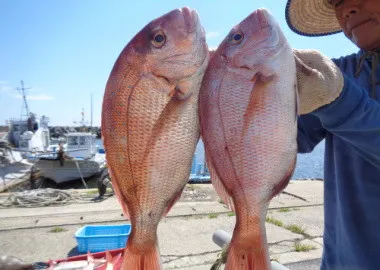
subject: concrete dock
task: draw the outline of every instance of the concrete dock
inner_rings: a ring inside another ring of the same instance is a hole
[[[77,255],[75,231],[84,225],[93,224],[118,224],[127,222],[114,195],[100,201],[91,200],[59,206],[53,206],[33,208],[0,208],[0,255],[13,255],[27,262],[45,261]],[[271,259],[275,260],[291,269],[319,269],[319,263],[322,253],[323,215],[323,181],[311,181],[291,181],[283,193],[272,200],[267,215],[266,229]],[[207,190],[211,195],[200,200],[180,200],[160,223],[158,230],[159,245],[165,269],[209,269],[218,257],[221,250],[212,240],[213,233],[218,229],[222,229],[232,234],[235,222],[235,217],[218,198],[210,184],[191,185],[193,192]],[[5,199],[8,194],[1,194],[0,200]],[[309,264],[307,268],[303,264]]]

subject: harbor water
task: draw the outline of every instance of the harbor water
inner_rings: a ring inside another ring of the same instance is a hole
[[[324,145],[324,141],[320,142],[312,152],[307,154],[297,154],[297,160],[296,169],[294,173],[292,178],[293,180],[302,179],[323,179],[323,167]],[[202,141],[199,141],[196,149],[193,161],[191,174],[200,174],[205,173],[204,160],[204,146]],[[96,142],[100,149],[104,149],[101,139],[97,139]]]

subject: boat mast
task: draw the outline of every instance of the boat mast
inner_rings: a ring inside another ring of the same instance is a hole
[[[92,96],[93,96],[91,92],[91,121],[90,126],[92,129],[93,121],[93,103]]]
[[[28,90],[31,88],[25,88],[24,85],[23,80],[21,80],[21,88],[17,88],[14,90],[17,90],[22,96],[23,100],[23,104],[21,112],[21,119],[23,119],[23,116],[26,116],[27,119],[30,115],[30,113],[28,105],[26,98],[26,90]],[[26,114],[23,114],[23,113],[25,109]]]

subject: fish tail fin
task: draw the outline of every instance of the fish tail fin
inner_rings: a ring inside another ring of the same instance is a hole
[[[160,255],[159,250],[157,245],[156,245],[149,249],[144,249],[144,251],[140,251],[132,246],[127,246],[123,256],[123,260],[122,265],[120,269],[123,270],[142,270],[146,269],[153,270],[161,270],[163,269]]]
[[[246,239],[237,239],[238,237],[233,237],[231,241],[229,246],[225,270],[239,269],[246,270],[270,270],[271,267],[268,251],[266,247],[265,236],[261,235],[257,235],[254,237],[246,237]],[[248,241],[244,243],[244,240],[248,240]]]
[[[270,269],[270,263],[267,252],[263,249],[256,251],[250,254],[250,262],[252,266],[251,270],[252,269]]]
[[[227,270],[237,269],[248,270],[270,270],[270,262],[268,258],[268,255],[265,249],[257,250],[244,251],[238,250],[231,246],[228,252],[228,256],[225,268]]]

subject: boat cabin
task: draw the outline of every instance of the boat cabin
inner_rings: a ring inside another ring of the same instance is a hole
[[[91,133],[83,132],[74,132],[72,133],[68,133],[67,136],[67,145],[65,150],[67,155],[74,158],[81,158],[85,159],[90,158],[95,155],[98,151],[98,147],[96,144],[96,135]]]

